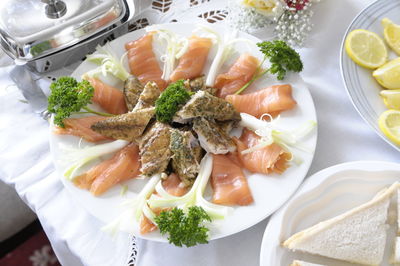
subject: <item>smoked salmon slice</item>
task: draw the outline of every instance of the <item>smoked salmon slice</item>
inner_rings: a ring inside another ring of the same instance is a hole
[[[176,68],[172,73],[170,77],[170,81],[174,82],[181,79],[192,79],[200,76],[201,75],[208,56],[209,51],[212,45],[211,39],[207,38],[203,38],[195,36],[191,36],[189,39],[189,45],[187,51],[182,55]]]
[[[254,201],[249,187],[245,176],[241,168],[236,164],[226,155],[219,155],[213,154],[213,165],[211,177],[211,183],[213,190],[213,194],[212,201],[217,204],[228,205],[240,205],[242,206],[251,204]]]
[[[131,143],[116,153],[112,158],[108,159],[93,167],[87,172],[77,177],[73,180],[74,184],[80,188],[89,189],[92,194],[96,196],[100,195],[116,184],[136,177],[139,173],[140,166],[139,157],[139,150],[136,144]]]
[[[85,79],[90,82],[90,83],[94,88],[94,95],[92,99],[95,103],[99,104],[101,108],[111,114],[116,114],[114,115],[126,113],[128,111],[126,105],[124,95],[122,91],[107,84],[96,78],[86,76]]]
[[[217,96],[225,99],[226,96],[234,93],[244,86],[245,84],[251,80],[256,73],[259,63],[258,59],[246,53],[243,53],[232,66],[227,73],[225,73],[218,75],[215,82],[214,87],[218,89]]]
[[[153,81],[156,83],[160,90],[164,90],[167,84],[165,80],[162,79],[162,71],[157,60],[152,48],[153,37],[153,33],[149,33],[139,39],[125,44],[125,48],[128,52],[128,63],[130,68],[131,74],[135,75],[144,86],[148,81]]]
[[[162,180],[162,184],[165,190],[170,194],[177,197],[182,196],[187,193],[188,189],[188,188],[175,173],[171,173],[163,182]]]
[[[63,128],[56,126],[53,132],[56,134],[65,135],[73,135],[79,137],[81,137],[87,141],[92,142],[97,142],[111,139],[104,136],[94,131],[89,127],[95,123],[107,119],[107,117],[101,116],[86,116],[88,117],[76,118],[70,118],[64,119],[65,128]]]
[[[140,234],[146,234],[155,231],[157,228],[157,226],[150,221],[146,216],[142,214],[140,218],[139,224]]]
[[[167,177],[163,182],[162,180],[162,184],[165,190],[170,194],[177,197],[182,196],[187,193],[188,189],[180,179],[175,173],[173,173]],[[145,234],[153,231],[157,229],[157,226],[152,223],[147,217],[142,214],[142,215],[139,222],[140,233]],[[159,209],[157,210],[152,210],[157,214],[158,214],[162,211]]]
[[[276,115],[283,111],[291,109],[295,107],[296,103],[292,96],[292,87],[288,84],[283,85],[276,85],[269,87],[263,89],[259,91],[247,94],[241,95],[228,95],[225,99],[234,106],[237,111],[250,114],[258,118],[267,113],[272,115]]]
[[[246,169],[254,173],[258,173],[267,174],[274,172],[280,174],[284,172],[288,167],[288,162],[291,158],[291,154],[287,152],[279,145],[274,143],[270,145],[252,152],[246,154],[242,154],[243,151],[258,144],[260,137],[253,132],[247,129],[244,129],[240,139],[234,138],[237,146],[239,158]]]

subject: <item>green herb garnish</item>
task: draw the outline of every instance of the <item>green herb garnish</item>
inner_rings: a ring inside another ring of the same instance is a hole
[[[91,100],[94,94],[94,89],[89,82],[85,80],[78,82],[75,78],[69,77],[60,77],[57,81],[53,82],[50,86],[51,93],[48,99],[48,111],[55,114],[54,119],[55,124],[61,127],[65,127],[64,123],[64,119],[69,117],[71,114],[79,112],[82,109],[87,110],[83,113],[93,113],[98,115],[107,116],[113,116],[110,114],[95,111],[86,106],[91,103]]]
[[[236,90],[235,94],[239,94],[242,92],[256,80],[265,74],[269,72],[272,74],[277,74],[277,80],[283,80],[287,72],[290,71],[299,72],[303,70],[303,64],[299,54],[285,42],[280,40],[275,40],[273,41],[266,41],[258,43],[257,44],[264,56],[263,60],[258,67],[256,73],[250,81],[237,91]],[[271,67],[264,70],[262,70],[262,64],[268,59],[271,64]]]
[[[184,213],[182,209],[176,208],[176,207],[171,210],[167,211],[162,211],[155,219],[156,222],[161,234],[168,234],[168,238],[169,242],[177,246],[182,247],[182,245],[189,247],[194,246],[197,244],[203,244],[208,243],[208,231],[210,230],[201,224],[206,221],[211,222],[211,218],[209,216],[202,207],[197,206],[193,206],[189,208],[187,215]]]
[[[191,95],[189,91],[187,91],[184,85],[184,80],[179,80],[174,83],[170,84],[162,93],[155,103],[156,109],[156,119],[161,122],[166,123],[171,122],[174,115],[181,107],[184,104],[189,100]]]

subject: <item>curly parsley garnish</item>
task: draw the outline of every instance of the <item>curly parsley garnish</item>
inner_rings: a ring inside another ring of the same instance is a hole
[[[64,119],[69,117],[71,114],[76,113],[83,109],[88,111],[84,113],[93,113],[98,115],[107,116],[113,116],[110,114],[95,111],[86,106],[91,103],[91,100],[94,94],[94,89],[89,82],[85,80],[78,82],[75,78],[69,77],[60,77],[57,81],[53,82],[50,86],[51,93],[48,99],[48,112],[55,114],[54,119],[55,124],[61,127],[65,127],[64,123]]]
[[[189,91],[187,91],[184,85],[184,80],[180,80],[172,83],[165,89],[157,100],[155,104],[156,110],[156,119],[161,122],[166,123],[170,122],[175,114],[181,107],[184,104],[189,100],[191,95]]]
[[[299,54],[285,42],[280,40],[276,40],[272,41],[265,41],[256,44],[264,55],[264,59],[258,67],[256,73],[251,80],[238,90],[235,94],[239,94],[242,92],[256,80],[265,74],[269,72],[272,74],[277,75],[277,80],[283,80],[287,72],[290,71],[299,72],[303,70],[303,64]],[[271,67],[261,71],[262,65],[267,59],[271,63]]]
[[[208,243],[208,233],[209,229],[202,224],[206,221],[211,222],[211,218],[209,216],[202,207],[194,206],[190,207],[187,214],[184,213],[182,209],[176,208],[176,207],[171,210],[167,211],[162,211],[155,219],[156,222],[161,234],[168,234],[168,238],[169,242],[177,246],[182,247],[182,245],[189,247],[194,246],[197,244],[203,244]]]

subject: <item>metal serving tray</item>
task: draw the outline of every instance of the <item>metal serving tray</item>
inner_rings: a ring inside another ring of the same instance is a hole
[[[0,44],[3,50],[12,58],[21,64],[25,64],[33,71],[42,73],[54,70],[67,65],[81,59],[87,54],[93,51],[96,45],[118,37],[128,31],[127,23],[134,15],[134,7],[133,0],[41,0],[0,0]]]

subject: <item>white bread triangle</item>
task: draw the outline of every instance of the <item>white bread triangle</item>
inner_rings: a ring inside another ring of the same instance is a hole
[[[393,249],[393,253],[391,259],[391,264],[398,265],[400,265],[400,237],[396,237]]]
[[[388,225],[386,225],[389,204],[391,197],[399,187],[399,183],[395,182],[392,186],[379,192],[372,200],[335,217],[317,224],[309,228],[295,234],[284,242],[283,246],[292,250],[296,250],[324,256],[340,260],[369,265],[377,265],[382,261],[386,242],[386,232]]]
[[[399,236],[400,232],[400,189],[398,189],[397,192],[397,233]]]
[[[294,260],[290,266],[326,266],[324,265],[311,263],[299,260]]]

